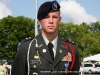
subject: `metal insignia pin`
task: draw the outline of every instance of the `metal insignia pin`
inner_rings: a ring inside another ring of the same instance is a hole
[[[51,69],[54,70],[54,68]]]
[[[33,75],[38,75],[38,73],[34,72]]]
[[[39,59],[39,56],[37,55],[34,56],[35,59]]]
[[[61,53],[64,51],[60,50],[58,51]]]
[[[46,51],[46,49],[43,49],[43,53],[47,52]]]
[[[42,44],[38,46],[39,48],[43,46],[43,44]]]
[[[65,69],[65,71],[66,75],[68,74],[68,69]]]
[[[69,62],[67,63],[65,63],[65,71],[67,75],[68,73]]]

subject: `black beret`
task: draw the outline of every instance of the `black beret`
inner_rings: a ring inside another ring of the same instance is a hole
[[[37,18],[39,20],[41,20],[50,12],[60,11],[60,6],[57,1],[49,1],[44,3],[43,3],[40,7],[38,11]]]

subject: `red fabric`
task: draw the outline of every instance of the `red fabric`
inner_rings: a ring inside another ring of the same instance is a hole
[[[72,71],[73,68],[74,67],[74,62],[75,62],[75,54],[74,51],[71,45],[66,40],[63,40],[64,48],[66,48],[69,47],[70,50],[72,55],[72,62],[71,62],[70,71]],[[66,45],[66,44],[68,44]],[[67,45],[69,45],[67,46]]]

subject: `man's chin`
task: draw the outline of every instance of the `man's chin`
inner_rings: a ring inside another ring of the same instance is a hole
[[[46,33],[50,34],[54,34],[56,32],[52,31],[49,31]]]

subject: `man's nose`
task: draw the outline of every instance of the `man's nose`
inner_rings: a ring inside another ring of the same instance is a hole
[[[51,16],[49,19],[50,24],[51,23],[53,23],[53,18]]]

